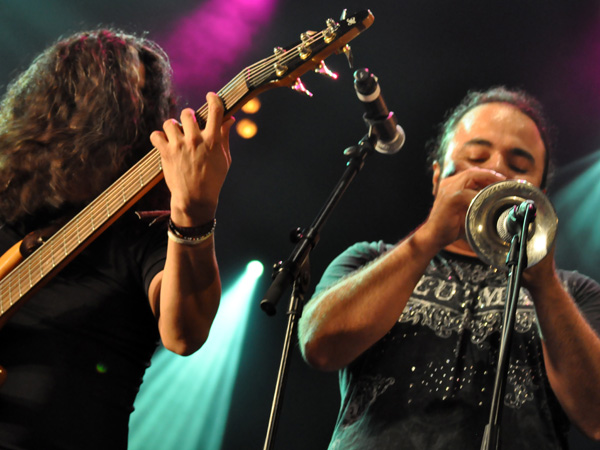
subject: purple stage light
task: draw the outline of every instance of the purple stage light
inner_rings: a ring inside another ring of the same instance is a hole
[[[180,93],[185,94],[197,93],[203,96],[206,91],[219,89],[226,81],[223,76],[231,73],[233,65],[243,59],[242,55],[251,47],[254,37],[272,17],[277,1],[273,0],[206,0],[197,9],[186,14],[184,18],[173,24],[172,30],[169,35],[159,41],[169,56],[171,61],[175,86]]]

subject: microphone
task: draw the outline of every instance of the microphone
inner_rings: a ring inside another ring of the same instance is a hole
[[[531,200],[526,200],[519,204],[512,207],[504,211],[499,217],[496,226],[496,230],[500,238],[506,242],[510,242],[515,235],[520,233],[522,229],[522,225],[527,211],[531,210],[530,215],[532,212],[535,219],[536,210],[535,203]]]
[[[375,146],[375,150],[384,154],[393,154],[399,151],[405,141],[405,135],[403,129],[398,125],[396,116],[393,112],[389,111],[382,96],[377,77],[371,73],[367,68],[358,69],[354,74],[354,85],[358,98],[364,104],[366,112],[363,116],[364,121],[377,139]]]

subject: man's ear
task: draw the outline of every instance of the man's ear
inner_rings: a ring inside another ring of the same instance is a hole
[[[438,186],[440,180],[441,172],[441,168],[440,164],[436,161],[435,160],[432,166],[433,167],[432,186],[432,194],[435,196],[437,192]]]

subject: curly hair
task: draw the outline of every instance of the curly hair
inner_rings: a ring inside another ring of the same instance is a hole
[[[515,107],[533,120],[537,127],[545,147],[545,154],[544,169],[541,187],[545,188],[550,180],[552,171],[551,156],[554,151],[554,132],[551,128],[539,101],[524,91],[516,89],[508,89],[502,86],[497,86],[484,91],[470,91],[457,107],[447,113],[445,120],[440,124],[437,137],[428,144],[430,148],[428,161],[430,165],[437,161],[443,168],[443,162],[449,143],[452,139],[457,126],[466,113],[478,106],[489,103],[507,103]]]
[[[59,41],[39,55],[27,70],[10,84],[0,104],[0,219],[6,222],[26,222],[42,216],[52,219],[89,202],[150,149],[149,135],[173,113],[174,101],[171,85],[171,69],[167,56],[158,45],[147,39],[108,29],[101,29],[78,33]]]

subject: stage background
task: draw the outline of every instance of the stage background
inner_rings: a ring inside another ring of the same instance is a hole
[[[245,0],[224,1],[92,0],[3,0],[0,4],[0,88],[3,93],[7,84],[37,53],[64,34],[101,25],[118,27],[131,32],[145,32],[164,46],[172,57],[181,106],[201,107],[206,91],[219,89],[245,67],[270,55],[274,46],[286,46],[297,41],[302,31],[323,29],[327,18],[337,19],[345,7],[351,12],[370,8],[375,17],[374,25],[351,43],[356,68],[367,67],[378,76],[384,97],[406,132],[406,145],[393,157],[376,154],[368,158],[365,165],[330,218],[311,257],[311,292],[328,262],[355,241],[383,240],[395,242],[425,219],[431,203],[430,174],[427,169],[425,147],[445,113],[470,90],[497,85],[525,88],[541,100],[558,132],[558,152],[552,156],[561,170],[550,196],[553,200],[563,193],[558,260],[564,268],[576,268],[598,279],[598,244],[592,239],[597,227],[598,204],[592,196],[598,177],[579,184],[575,195],[570,187],[596,163],[596,151],[600,146],[600,4],[594,0],[572,2],[541,0],[436,1],[426,0],[387,1]],[[287,236],[292,228],[309,226],[347,164],[342,150],[358,142],[367,131],[361,117],[364,111],[353,90],[352,73],[342,55],[329,57],[328,66],[340,74],[337,82],[312,73],[302,77],[313,98],[283,88],[261,94],[262,109],[250,117],[258,124],[258,135],[247,141],[232,133],[233,166],[223,190],[218,213],[217,250],[225,288],[233,284],[250,260],[259,260],[267,267],[256,288],[244,324],[233,324],[232,329],[245,329],[235,376],[220,449],[262,449],[285,331],[288,292],[274,317],[265,316],[258,305],[269,284],[270,265],[288,257],[293,247]],[[304,365],[294,343],[275,449],[325,449],[337,415],[339,396],[335,373],[320,373]],[[189,421],[175,410],[158,416],[159,421],[185,421],[184,432],[194,433],[203,426]],[[201,385],[197,397],[189,398],[194,408],[203,409],[215,386]],[[599,449],[587,440],[574,433],[573,449]],[[593,202],[582,213],[574,214],[585,197]],[[159,413],[163,399],[158,393],[152,404]],[[210,448],[200,440],[189,448]],[[211,372],[211,366],[198,369]]]

